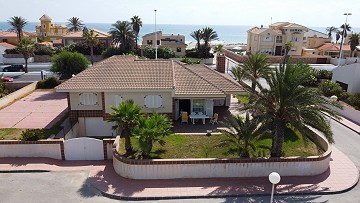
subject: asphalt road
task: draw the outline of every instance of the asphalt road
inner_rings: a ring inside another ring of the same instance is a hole
[[[56,172],[34,173],[0,173],[0,194],[1,198],[0,202],[69,202],[119,202],[119,201],[106,198],[100,195],[98,191],[87,183],[86,178],[89,172],[85,171],[80,171],[76,172]],[[347,128],[335,121],[331,121],[331,125],[334,133],[335,146],[344,153],[354,162],[358,169],[360,169],[360,135]],[[275,196],[275,202],[291,202],[336,203],[340,202],[349,203],[355,203],[359,202],[360,192],[360,186],[358,185],[350,191],[339,194],[318,196],[320,195],[280,196]],[[270,202],[269,196],[262,197],[250,197],[228,198],[206,199],[161,200],[157,201],[140,201],[143,202],[176,203],[190,202],[211,203],[224,202],[228,203],[233,202]]]
[[[31,72],[38,72],[42,70],[49,71],[51,66],[51,63],[31,63],[29,64],[28,65],[28,71]],[[0,65],[0,74],[2,70],[2,69],[7,66],[10,66],[8,65]]]

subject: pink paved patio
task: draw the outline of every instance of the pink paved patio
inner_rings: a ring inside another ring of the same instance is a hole
[[[120,199],[159,199],[199,197],[219,197],[234,196],[257,195],[269,195],[271,187],[267,177],[249,178],[225,178],[203,179],[185,179],[163,180],[133,180],[124,178],[116,174],[113,168],[111,160],[101,161],[64,161],[45,158],[0,158],[0,171],[34,171],[38,170],[61,171],[76,171],[83,170],[90,171],[89,179],[93,186],[100,190],[104,196]],[[347,156],[333,146],[332,159],[329,169],[321,175],[304,177],[282,177],[280,182],[276,188],[276,194],[323,194],[336,193],[348,190],[355,186],[359,178],[359,171]]]
[[[29,95],[0,110],[0,128],[51,128],[55,123],[61,119],[66,112],[67,106],[67,98],[66,93],[60,93],[52,91],[35,91]]]

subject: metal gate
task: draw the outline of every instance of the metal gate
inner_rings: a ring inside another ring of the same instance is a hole
[[[64,141],[64,147],[65,159],[68,160],[104,160],[104,158],[103,141],[98,139],[85,137],[80,137],[82,138],[75,138],[67,140]]]

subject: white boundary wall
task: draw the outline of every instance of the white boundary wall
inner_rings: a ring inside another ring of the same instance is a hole
[[[8,95],[0,99],[0,108],[2,108],[8,105],[16,100],[21,98],[27,95],[36,89],[37,82],[34,82],[30,84]]]
[[[0,145],[0,157],[44,157],[62,160],[61,153],[61,148],[59,143],[56,144],[18,144]]]

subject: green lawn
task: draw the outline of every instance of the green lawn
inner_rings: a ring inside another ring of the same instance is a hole
[[[152,158],[166,159],[169,158],[238,158],[234,145],[228,144],[223,144],[222,140],[228,139],[225,135],[214,135],[210,136],[200,135],[177,135],[173,134],[165,138],[166,143],[164,147],[156,143],[153,148],[151,155]],[[287,130],[287,137],[283,146],[284,156],[310,156],[319,154],[318,150],[315,144],[310,141],[304,147],[304,142],[300,135],[295,133],[290,130]],[[261,156],[264,155],[268,157],[270,155],[271,139],[269,138],[258,142],[256,146],[262,146],[262,148],[259,147],[255,155]],[[121,139],[120,153],[125,154],[124,139]],[[132,137],[132,143],[134,148],[137,150],[138,146],[136,138]]]

